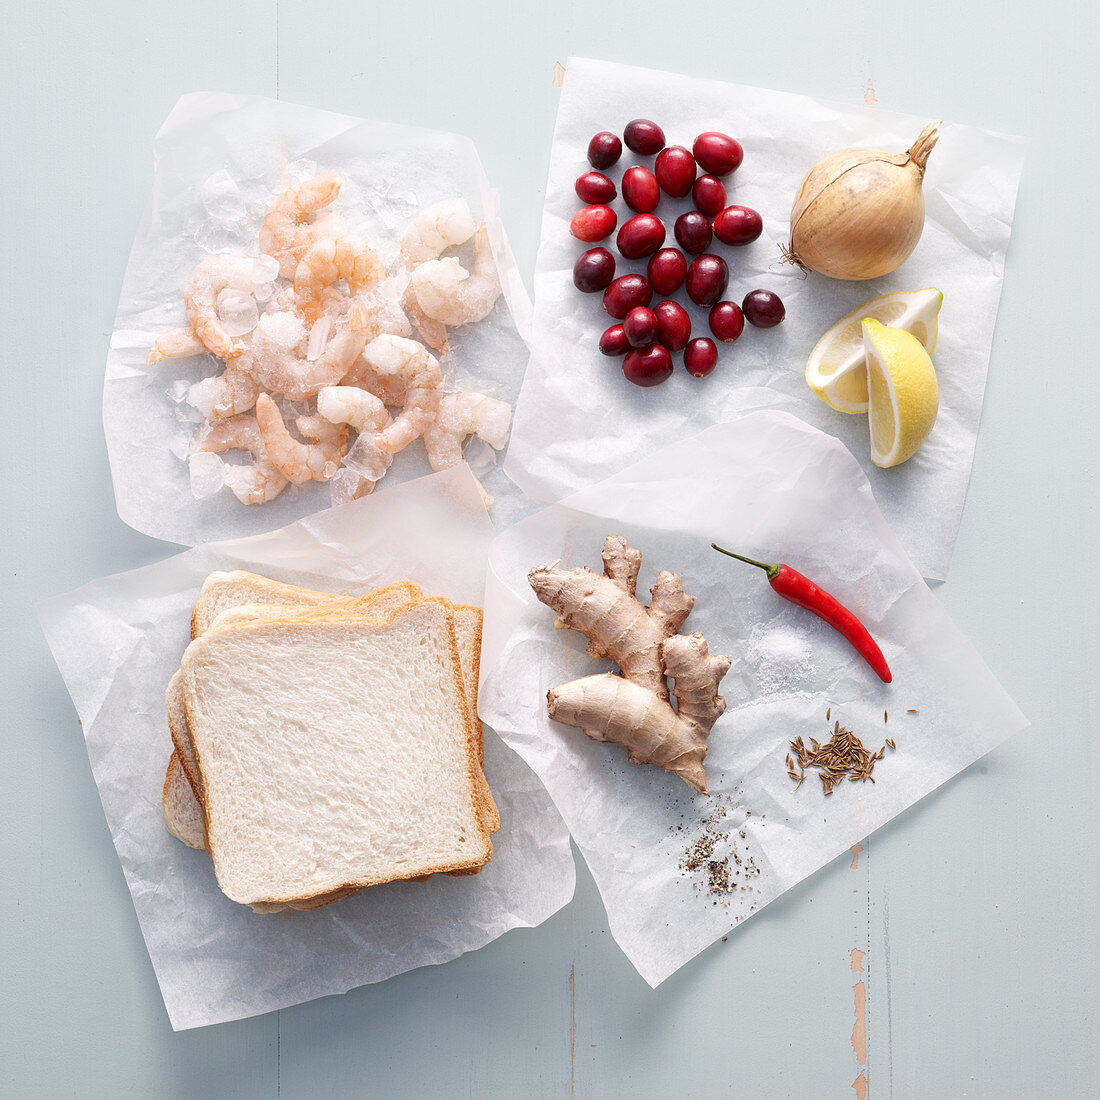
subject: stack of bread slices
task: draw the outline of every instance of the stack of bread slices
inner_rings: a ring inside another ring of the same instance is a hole
[[[426,595],[412,582],[398,582],[355,598],[285,585],[246,571],[210,574],[194,607],[190,643],[166,693],[173,748],[162,793],[167,828],[184,843],[209,851],[220,888],[231,899],[261,912],[321,907],[372,885],[439,874],[474,875],[492,858],[490,835],[499,827],[499,815],[483,771],[482,733],[476,709],[482,610]]]

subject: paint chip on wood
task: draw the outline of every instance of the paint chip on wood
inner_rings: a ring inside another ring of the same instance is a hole
[[[854,997],[855,1019],[852,1034],[852,1045],[858,1063],[862,1066],[866,1066],[867,1054],[866,1021],[866,988],[864,983],[861,979],[854,986]]]

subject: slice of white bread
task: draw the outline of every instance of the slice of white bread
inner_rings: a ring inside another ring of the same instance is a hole
[[[204,825],[201,808],[186,777],[178,751],[173,751],[170,758],[162,794],[165,819],[170,832],[188,846],[198,849],[205,849]]]
[[[320,613],[327,617],[387,614],[399,606],[405,606],[414,601],[401,599],[403,583],[376,590],[363,598],[331,598],[323,604],[293,608],[287,605],[253,603],[237,606],[226,606],[212,622],[211,629],[236,623],[261,620],[308,621]],[[479,768],[478,780],[483,811],[490,833],[496,833],[500,824],[499,814],[483,771],[483,729],[477,715],[477,699],[483,610],[473,605],[451,605],[455,633],[463,679],[464,693],[477,751]]]
[[[436,872],[480,867],[490,858],[491,846],[479,807],[476,754],[464,700],[451,607],[445,600],[423,599],[382,619],[315,616],[311,621],[256,621],[216,627],[192,642],[182,661],[182,692],[204,805],[205,836],[223,892],[245,904],[280,904]]]
[[[170,832],[180,840],[194,849],[206,850],[205,829],[201,807],[194,795],[183,769],[178,752],[173,751],[168,767],[163,793],[165,817]],[[282,911],[288,908],[302,910],[318,908],[358,892],[354,889],[345,889],[284,905],[280,903],[256,903],[252,907],[256,912],[265,913]]]
[[[282,583],[248,571],[212,572],[203,584],[192,615],[191,626],[192,639],[200,635],[227,611],[249,604],[263,604],[281,607],[345,607],[373,615],[384,614],[423,595],[419,586],[409,581],[396,582],[373,590],[361,598],[322,592]],[[477,695],[483,611],[473,605],[454,605],[454,622],[463,672],[466,698],[480,765],[484,763],[483,729],[477,714]],[[168,704],[173,741],[193,790],[200,799],[192,754],[186,743],[185,723],[180,720],[172,724],[173,688],[169,685]],[[491,833],[495,833],[500,827],[499,812],[483,772],[479,778],[484,813]],[[175,711],[178,717],[183,711],[176,701]]]
[[[248,604],[268,604],[292,607],[298,606],[311,607],[352,604],[371,605],[370,615],[377,614],[379,601],[384,601],[387,611],[424,595],[419,586],[407,580],[377,588],[360,598],[328,593],[282,583],[248,571],[212,572],[202,586],[192,614],[191,635],[193,640],[207,630],[221,613],[228,609]]]

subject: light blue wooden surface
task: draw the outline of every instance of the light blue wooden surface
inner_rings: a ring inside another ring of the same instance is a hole
[[[1098,894],[1096,665],[1096,331],[1097,7],[1080,0],[1043,3],[804,4],[675,6],[648,2],[563,4],[184,3],[18,4],[4,0],[0,95],[3,353],[7,410],[4,489],[2,706],[0,1096],[310,1097],[328,1091],[377,1096],[856,1097],[854,982],[864,978],[870,1097],[1081,1097],[1099,1094],[1096,904]],[[867,841],[862,852],[828,867],[651,992],[613,944],[597,894],[582,866],[575,902],[539,929],[514,932],[473,956],[274,1015],[177,1035],[170,1030],[93,783],[74,712],[33,617],[33,601],[173,552],[127,529],[115,515],[100,419],[102,366],[130,241],[151,185],[151,138],[180,93],[203,88],[253,92],[367,117],[455,130],[473,138],[495,186],[522,271],[532,271],[554,109],[553,66],[574,53],[859,103],[870,92],[881,106],[1030,137],[974,471],[951,576],[936,592],[1034,725]],[[865,952],[862,975],[852,972],[852,949]]]

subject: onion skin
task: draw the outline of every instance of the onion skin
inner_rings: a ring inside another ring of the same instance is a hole
[[[842,280],[865,280],[893,272],[909,257],[920,239],[924,223],[924,201],[921,187],[927,159],[937,141],[939,122],[928,123],[909,152],[892,155],[876,149],[854,148],[836,152],[819,161],[805,177],[791,211],[791,234],[786,256],[804,269]]]

